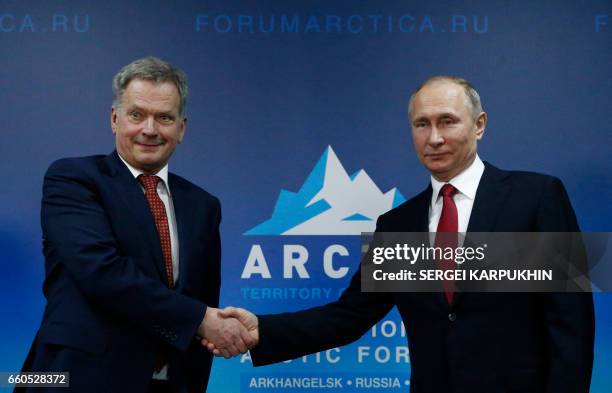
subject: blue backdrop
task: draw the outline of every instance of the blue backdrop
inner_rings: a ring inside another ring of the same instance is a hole
[[[316,186],[322,163],[333,152],[349,176],[362,168],[383,193],[396,187],[407,199],[426,187],[429,176],[414,156],[406,112],[407,100],[418,83],[433,74],[463,75],[477,87],[489,116],[489,126],[479,149],[481,157],[505,169],[531,170],[556,175],[565,182],[583,231],[611,231],[612,163],[612,129],[608,121],[612,100],[612,6],[609,1],[352,1],[180,1],[58,1],[0,0],[0,100],[1,116],[0,169],[0,293],[3,322],[0,326],[0,371],[18,371],[39,323],[44,305],[41,288],[43,273],[39,219],[42,177],[48,165],[57,158],[112,152],[114,143],[109,124],[112,76],[122,65],[145,55],[156,55],[185,69],[190,81],[189,122],[186,138],[171,161],[170,169],[219,196],[223,207],[223,272],[222,303],[240,305],[261,313],[298,309],[333,300],[358,265],[359,237],[338,234],[285,236],[278,233],[244,234],[272,217],[281,189],[306,195]],[[330,353],[254,370],[248,358],[216,359],[208,392],[251,391],[252,377],[300,375],[343,377],[343,391],[365,391],[356,385],[374,383],[364,377],[397,377],[405,392],[410,373],[399,317],[393,312],[358,343]],[[595,295],[597,327],[593,393],[612,391],[612,298],[608,293]],[[283,254],[287,245],[298,245],[308,252],[307,277],[283,278]],[[334,268],[349,267],[348,275],[332,279],[324,270],[325,250],[335,244],[349,255],[334,255]],[[260,264],[265,259],[271,278],[243,273],[250,255]],[[277,219],[294,215],[290,202]]]

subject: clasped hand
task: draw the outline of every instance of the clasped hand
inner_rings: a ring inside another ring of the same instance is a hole
[[[256,316],[252,313],[245,309],[233,307],[228,307],[224,309],[220,309],[212,307],[208,307],[204,318],[198,331],[201,338],[201,344],[216,356],[222,356],[225,358],[230,358],[245,353],[256,345],[259,340],[258,321]]]

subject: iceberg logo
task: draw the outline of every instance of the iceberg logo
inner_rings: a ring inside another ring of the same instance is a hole
[[[281,190],[272,214],[270,218],[246,232],[245,235],[359,235],[363,232],[374,232],[377,217],[406,200],[395,187],[384,194],[365,171],[362,169],[349,176],[330,145],[329,145],[298,192]]]

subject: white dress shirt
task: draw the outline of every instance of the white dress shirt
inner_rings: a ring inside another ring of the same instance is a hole
[[[458,214],[458,232],[465,233],[467,230],[478,186],[485,168],[483,163],[477,154],[472,164],[459,174],[445,183],[437,180],[431,175],[432,197],[429,212],[429,233],[436,233],[443,205],[443,198],[439,195],[442,187],[446,184],[450,184],[456,188],[458,192],[452,197],[456,205]]]
[[[168,220],[171,244],[172,264],[174,283],[176,283],[179,275],[179,247],[177,226],[172,199],[168,183],[168,163],[162,169],[155,174],[157,176],[161,179],[157,186],[157,193],[164,204]],[[153,374],[153,379],[167,380],[167,365],[164,365],[162,369],[158,372]],[[135,178],[144,173],[132,166],[119,155],[120,158]],[[139,184],[144,194],[145,191],[144,187]]]

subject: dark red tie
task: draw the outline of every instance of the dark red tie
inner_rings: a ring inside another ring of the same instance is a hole
[[[458,217],[458,212],[453,197],[458,190],[450,184],[446,184],[441,188],[440,193],[443,197],[443,206],[439,222],[438,222],[435,246],[444,249],[450,246],[453,250],[457,247]],[[448,304],[452,304],[454,291],[454,281],[450,280],[444,280],[443,285],[446,299]],[[445,270],[454,269],[454,259],[443,259],[438,261],[438,265],[441,270]]]
[[[166,213],[165,205],[157,193],[157,185],[161,179],[157,176],[153,175],[139,175],[138,180],[145,190],[145,195],[152,213],[157,230],[160,239],[166,273],[167,282],[170,289],[174,287],[172,260],[171,243],[168,220]]]
[[[172,262],[171,244],[168,221],[164,204],[157,193],[157,185],[161,180],[158,176],[152,175],[139,175],[138,180],[145,190],[145,194],[159,235],[166,273],[166,277],[169,288],[174,288],[174,284]],[[159,372],[167,362],[167,355],[165,349],[162,348],[156,357],[155,366],[155,371]]]

